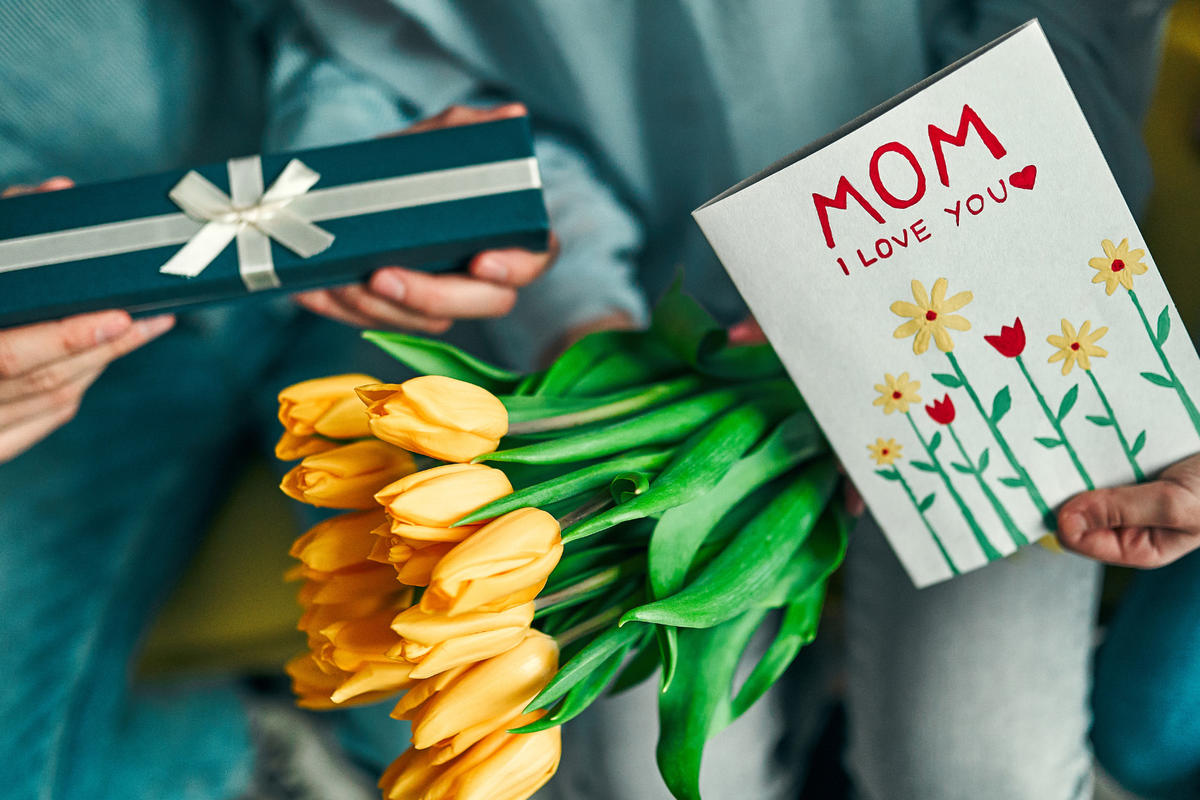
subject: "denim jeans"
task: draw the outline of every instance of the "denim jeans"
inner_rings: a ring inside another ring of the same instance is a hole
[[[253,300],[181,315],[175,331],[112,365],[87,394],[76,420],[0,469],[0,763],[10,765],[2,795],[15,800],[73,798],[226,798],[244,789],[254,759],[242,701],[233,680],[149,687],[134,682],[130,674],[142,636],[190,556],[249,447],[268,451],[280,428],[274,419],[277,391],[292,382],[335,372],[368,371],[386,380],[403,374],[400,365],[370,354],[355,331],[296,310],[287,300]],[[407,726],[393,722],[375,727],[386,742],[372,741],[361,718],[353,734],[368,760],[393,757],[406,745]],[[358,711],[359,717],[382,717],[390,710],[387,704]]]

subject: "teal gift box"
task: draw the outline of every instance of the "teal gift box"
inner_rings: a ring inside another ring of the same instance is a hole
[[[0,327],[108,308],[123,308],[133,313],[169,310],[192,304],[222,301],[256,292],[289,291],[361,281],[378,267],[395,264],[432,272],[453,270],[479,250],[506,247],[545,250],[549,224],[526,117],[295,152],[238,158],[219,164],[0,200]]]

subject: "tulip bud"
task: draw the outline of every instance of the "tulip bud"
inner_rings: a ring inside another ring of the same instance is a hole
[[[376,379],[364,374],[347,374],[301,382],[285,389],[279,395],[279,419],[288,433],[297,436],[311,436],[315,434],[333,439],[355,439],[370,436],[367,417],[355,393],[356,387],[379,383]]]
[[[528,630],[521,644],[501,654],[467,667],[452,669],[417,683],[400,701],[392,713],[393,717],[412,720],[413,746],[419,749],[439,746],[438,760],[449,760],[493,732],[504,729],[522,714],[524,708],[542,690],[557,671],[559,649],[553,638],[534,630]]]
[[[563,547],[557,520],[547,512],[534,508],[522,508],[507,514],[487,524],[444,556],[433,570],[429,587],[422,597],[420,606],[427,612],[439,612],[454,615],[471,611],[499,610],[530,601],[538,594],[561,557]]]
[[[377,384],[358,388],[358,394],[367,406],[370,430],[376,437],[412,451],[450,462],[467,462],[479,455],[493,451],[508,429],[508,415],[503,403],[486,389],[464,381],[441,376],[428,375],[411,379],[402,384]]]
[[[386,517],[381,509],[340,515],[321,522],[295,541],[289,553],[311,569],[326,572],[333,572],[360,564],[368,558],[377,539],[372,531],[382,523],[386,523]]]
[[[291,497],[314,506],[353,509],[371,509],[375,507],[374,495],[381,487],[415,471],[415,464],[410,454],[400,449],[376,440],[365,440],[307,457],[284,477],[280,488]]]
[[[340,446],[339,442],[314,436],[298,436],[289,432],[285,432],[275,446],[275,457],[282,461],[290,461],[299,460],[311,455],[329,451]]]
[[[393,522],[448,529],[454,522],[481,507],[512,492],[512,487],[506,475],[500,470],[480,464],[448,464],[409,475],[379,490],[374,499],[385,508]]]
[[[462,665],[478,662],[497,655],[521,643],[533,619],[534,604],[530,602],[501,612],[478,612],[449,617],[439,614],[431,614],[416,606],[406,609],[393,619],[392,628],[402,639],[387,655],[413,664],[411,676],[415,679],[422,679]]]
[[[369,704],[385,699],[412,683],[406,679],[399,680],[400,671],[408,670],[407,666],[391,665],[390,673],[385,670],[379,673],[364,672],[360,677],[319,663],[311,654],[306,653],[287,662],[285,670],[292,679],[292,688],[300,707],[321,710]],[[340,698],[336,701],[332,698],[336,695]]]

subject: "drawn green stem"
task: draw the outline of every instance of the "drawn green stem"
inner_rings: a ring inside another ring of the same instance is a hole
[[[1042,394],[1034,382],[1020,354],[1015,359],[1048,420],[1058,435],[1078,473],[1084,481],[1087,490],[1093,490],[1095,486],[1066,435],[1057,416],[1051,411]]]
[[[1101,402],[1116,433],[1123,451],[1131,467],[1138,482],[1145,480],[1145,476],[1137,462],[1135,457],[1117,420],[1110,404],[1098,381],[1091,370],[1087,368],[1086,372]]]
[[[1000,519],[1010,537],[1018,547],[1028,544],[1028,539],[1022,534],[1001,502],[996,496],[983,477],[981,469],[971,459],[958,436],[951,425],[945,425],[946,429],[956,445],[960,454],[971,473],[975,478],[981,490]]]
[[[991,417],[984,409],[977,394],[963,372],[953,352],[945,353],[956,375],[963,385],[981,417],[982,417],[1013,470],[1024,485],[1032,501],[1041,515],[1045,525],[1051,530],[1056,529],[1056,519],[1028,473],[1020,463],[1006,440]]]
[[[975,539],[981,548],[986,558],[990,561],[998,559],[1002,556],[989,541],[970,510],[959,494],[933,451],[928,444],[913,420],[910,412],[904,413],[919,441],[952,498],[958,506]]]
[[[1152,329],[1145,313],[1135,292],[1131,289],[1126,291],[1131,299],[1166,372],[1197,433],[1200,433],[1200,413],[1175,373],[1167,357],[1164,352],[1156,334]]]
[[[929,534],[935,543],[952,574],[956,576],[961,574],[951,558],[941,539],[935,531],[927,518],[910,486],[897,466],[893,468],[899,482],[921,518]]]

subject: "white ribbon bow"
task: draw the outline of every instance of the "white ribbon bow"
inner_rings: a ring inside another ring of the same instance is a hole
[[[270,244],[271,238],[305,259],[326,250],[336,237],[288,208],[291,202],[305,193],[320,180],[320,175],[297,159],[290,161],[269,189],[264,192],[261,159],[257,156],[228,160],[229,196],[197,172],[189,171],[169,193],[169,197],[191,218],[207,223],[160,269],[161,273],[190,277],[198,276],[236,238],[240,275],[249,291],[280,287],[281,283],[275,271]]]

